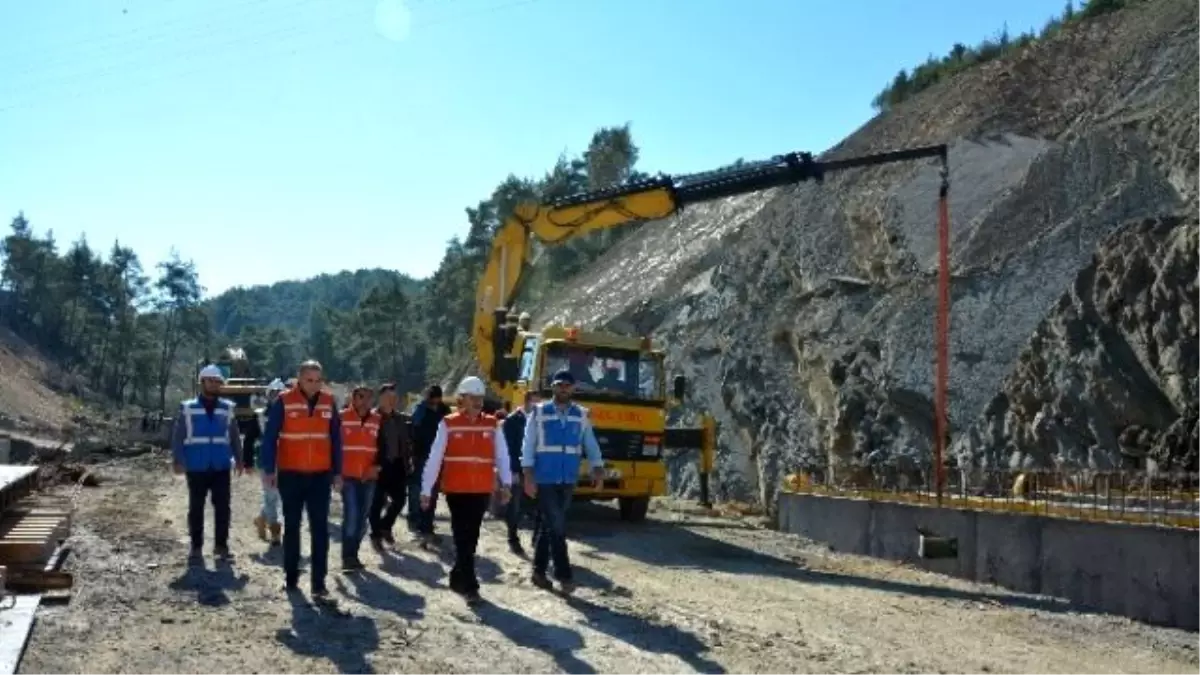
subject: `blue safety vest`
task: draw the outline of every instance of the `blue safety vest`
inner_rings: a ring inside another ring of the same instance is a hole
[[[552,400],[536,408],[536,425],[529,429],[526,433],[536,433],[535,458],[535,479],[538,484],[573,484],[577,482],[581,459],[583,436],[583,423],[587,410],[571,402],[564,414],[560,414]]]
[[[185,470],[193,471],[229,470],[233,465],[233,455],[229,440],[229,422],[234,410],[233,402],[226,399],[218,399],[210,416],[201,399],[197,398],[185,402],[181,407],[180,413],[183,417],[186,433],[184,441]]]

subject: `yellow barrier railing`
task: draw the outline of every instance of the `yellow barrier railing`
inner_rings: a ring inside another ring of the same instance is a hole
[[[985,512],[1014,513],[1099,522],[1115,522],[1163,526],[1195,530],[1200,528],[1200,475],[1183,473],[1164,475],[1122,472],[1026,472],[978,472],[958,477],[944,486],[940,506],[944,508],[973,510]],[[885,480],[859,476],[855,483],[829,484],[817,473],[802,472],[788,476],[781,485],[784,492],[853,498],[878,501],[938,506],[937,494],[920,477],[907,481]]]

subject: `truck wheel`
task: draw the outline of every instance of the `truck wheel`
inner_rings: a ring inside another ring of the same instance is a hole
[[[645,520],[648,511],[649,501],[649,497],[627,498],[623,497],[618,500],[619,511],[621,519],[630,522],[641,522]]]

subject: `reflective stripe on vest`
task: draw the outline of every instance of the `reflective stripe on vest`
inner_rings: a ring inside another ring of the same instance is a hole
[[[372,410],[365,419],[353,408],[347,408],[341,412],[341,424],[343,448],[343,477],[361,479],[365,478],[375,462],[379,429],[379,416]]]
[[[226,406],[222,400],[218,400],[212,411],[214,420],[221,420],[220,435],[216,435],[216,428],[209,432],[213,435],[197,435],[195,429],[196,425],[195,418],[199,416],[208,417],[208,412],[200,401],[198,399],[191,401],[184,407],[186,435],[184,441],[184,445],[199,445],[212,444],[229,445],[228,426],[228,420],[231,406]]]
[[[308,402],[299,388],[293,388],[283,393],[280,397],[284,412],[282,427],[279,435],[278,460],[278,470],[311,473],[329,472],[332,467],[332,444],[330,436],[331,421],[334,413],[334,403],[332,397],[324,392],[319,393],[317,400],[310,413]]]
[[[229,437],[229,429],[234,403],[225,399],[217,399],[210,414],[201,399],[197,398],[184,403],[180,410],[185,429],[184,446],[184,462],[186,471],[218,471],[231,469],[234,461]]]
[[[495,434],[499,433],[497,420],[492,415],[482,414],[475,420],[471,420],[461,413],[452,413],[444,418],[447,436],[441,476],[441,491],[448,494],[459,493],[490,494],[494,489]]]
[[[535,470],[535,481],[540,484],[575,484],[581,464],[583,424],[586,418],[586,410],[572,402],[561,414],[552,400],[537,407],[535,415],[531,419],[536,425]]]

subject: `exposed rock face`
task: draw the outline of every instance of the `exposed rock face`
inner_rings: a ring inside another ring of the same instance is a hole
[[[1195,209],[1197,176],[1197,9],[1191,0],[1160,0],[1093,20],[1005,59],[962,74],[875,119],[825,155],[825,159],[946,141],[951,143],[952,286],[950,416],[957,457],[987,464],[1090,464],[1101,466],[1141,454],[1167,463],[1187,462],[1183,447],[1196,435],[1196,222],[1173,215]],[[801,467],[823,469],[836,480],[858,480],[868,473],[900,480],[918,478],[929,460],[932,437],[937,166],[909,164],[831,175],[820,185],[807,184],[698,206],[670,220],[648,225],[618,245],[535,316],[652,335],[666,343],[673,370],[692,380],[692,408],[712,410],[721,425],[716,494],[771,503],[781,475]],[[1032,431],[1039,421],[1064,419],[1054,430]],[[678,474],[676,488],[694,484]]]
[[[1196,471],[1198,339],[1197,316],[1198,222],[1193,215],[1148,219],[1130,224],[1104,242],[1035,332],[999,392],[988,405],[981,419],[961,438],[955,450],[961,461],[987,466],[1051,467],[1062,464],[1114,470],[1150,467]]]

